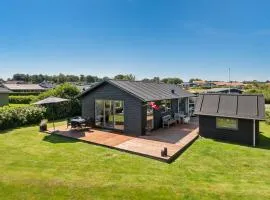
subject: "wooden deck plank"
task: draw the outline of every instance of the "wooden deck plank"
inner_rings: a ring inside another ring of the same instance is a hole
[[[150,133],[146,136],[136,137],[129,136],[115,132],[97,129],[83,130],[84,131],[70,129],[65,126],[56,127],[58,131],[53,133],[59,135],[78,139],[79,140],[92,143],[109,147],[149,157],[168,162],[172,160],[198,137],[198,129],[196,124],[183,125],[181,124],[170,128],[163,129],[159,129]],[[161,151],[165,146],[168,151],[168,156],[164,157],[161,156]]]

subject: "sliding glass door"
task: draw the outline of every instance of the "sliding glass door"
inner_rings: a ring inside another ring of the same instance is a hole
[[[119,100],[95,100],[95,122],[96,126],[113,129],[124,130],[124,102]]]

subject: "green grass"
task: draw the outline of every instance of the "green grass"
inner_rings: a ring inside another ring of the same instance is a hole
[[[23,107],[31,105],[29,104],[10,104],[6,106],[10,107]]]
[[[270,111],[270,104],[265,104],[265,109],[268,111]]]
[[[0,199],[130,199],[216,199],[270,199],[270,127],[262,123],[261,127],[262,135],[262,141],[259,147],[255,148],[232,144],[218,142],[208,139],[199,139],[172,164],[168,164],[142,157],[102,147],[97,146],[58,136],[50,135],[38,132],[38,127],[28,127],[2,132],[0,136]]]

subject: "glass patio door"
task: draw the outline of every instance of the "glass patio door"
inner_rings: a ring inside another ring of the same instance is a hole
[[[101,127],[112,129],[124,130],[124,102],[122,101],[108,100],[95,100],[95,125]]]
[[[105,100],[104,102],[105,110],[104,116],[105,120],[104,123],[104,127],[109,128],[114,128],[114,113],[115,113],[114,109],[114,105],[113,101],[109,100]]]

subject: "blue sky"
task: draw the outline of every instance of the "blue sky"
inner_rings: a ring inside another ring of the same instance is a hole
[[[11,0],[7,1],[3,0],[0,4],[0,77],[6,78],[15,73],[78,74],[88,74],[111,77],[119,73],[132,73],[139,79],[146,77],[161,76],[179,77],[185,80],[194,77],[215,80],[227,80],[229,66],[232,72],[232,80],[265,80],[270,79],[270,11],[270,1],[228,0],[135,0],[52,0]]]

